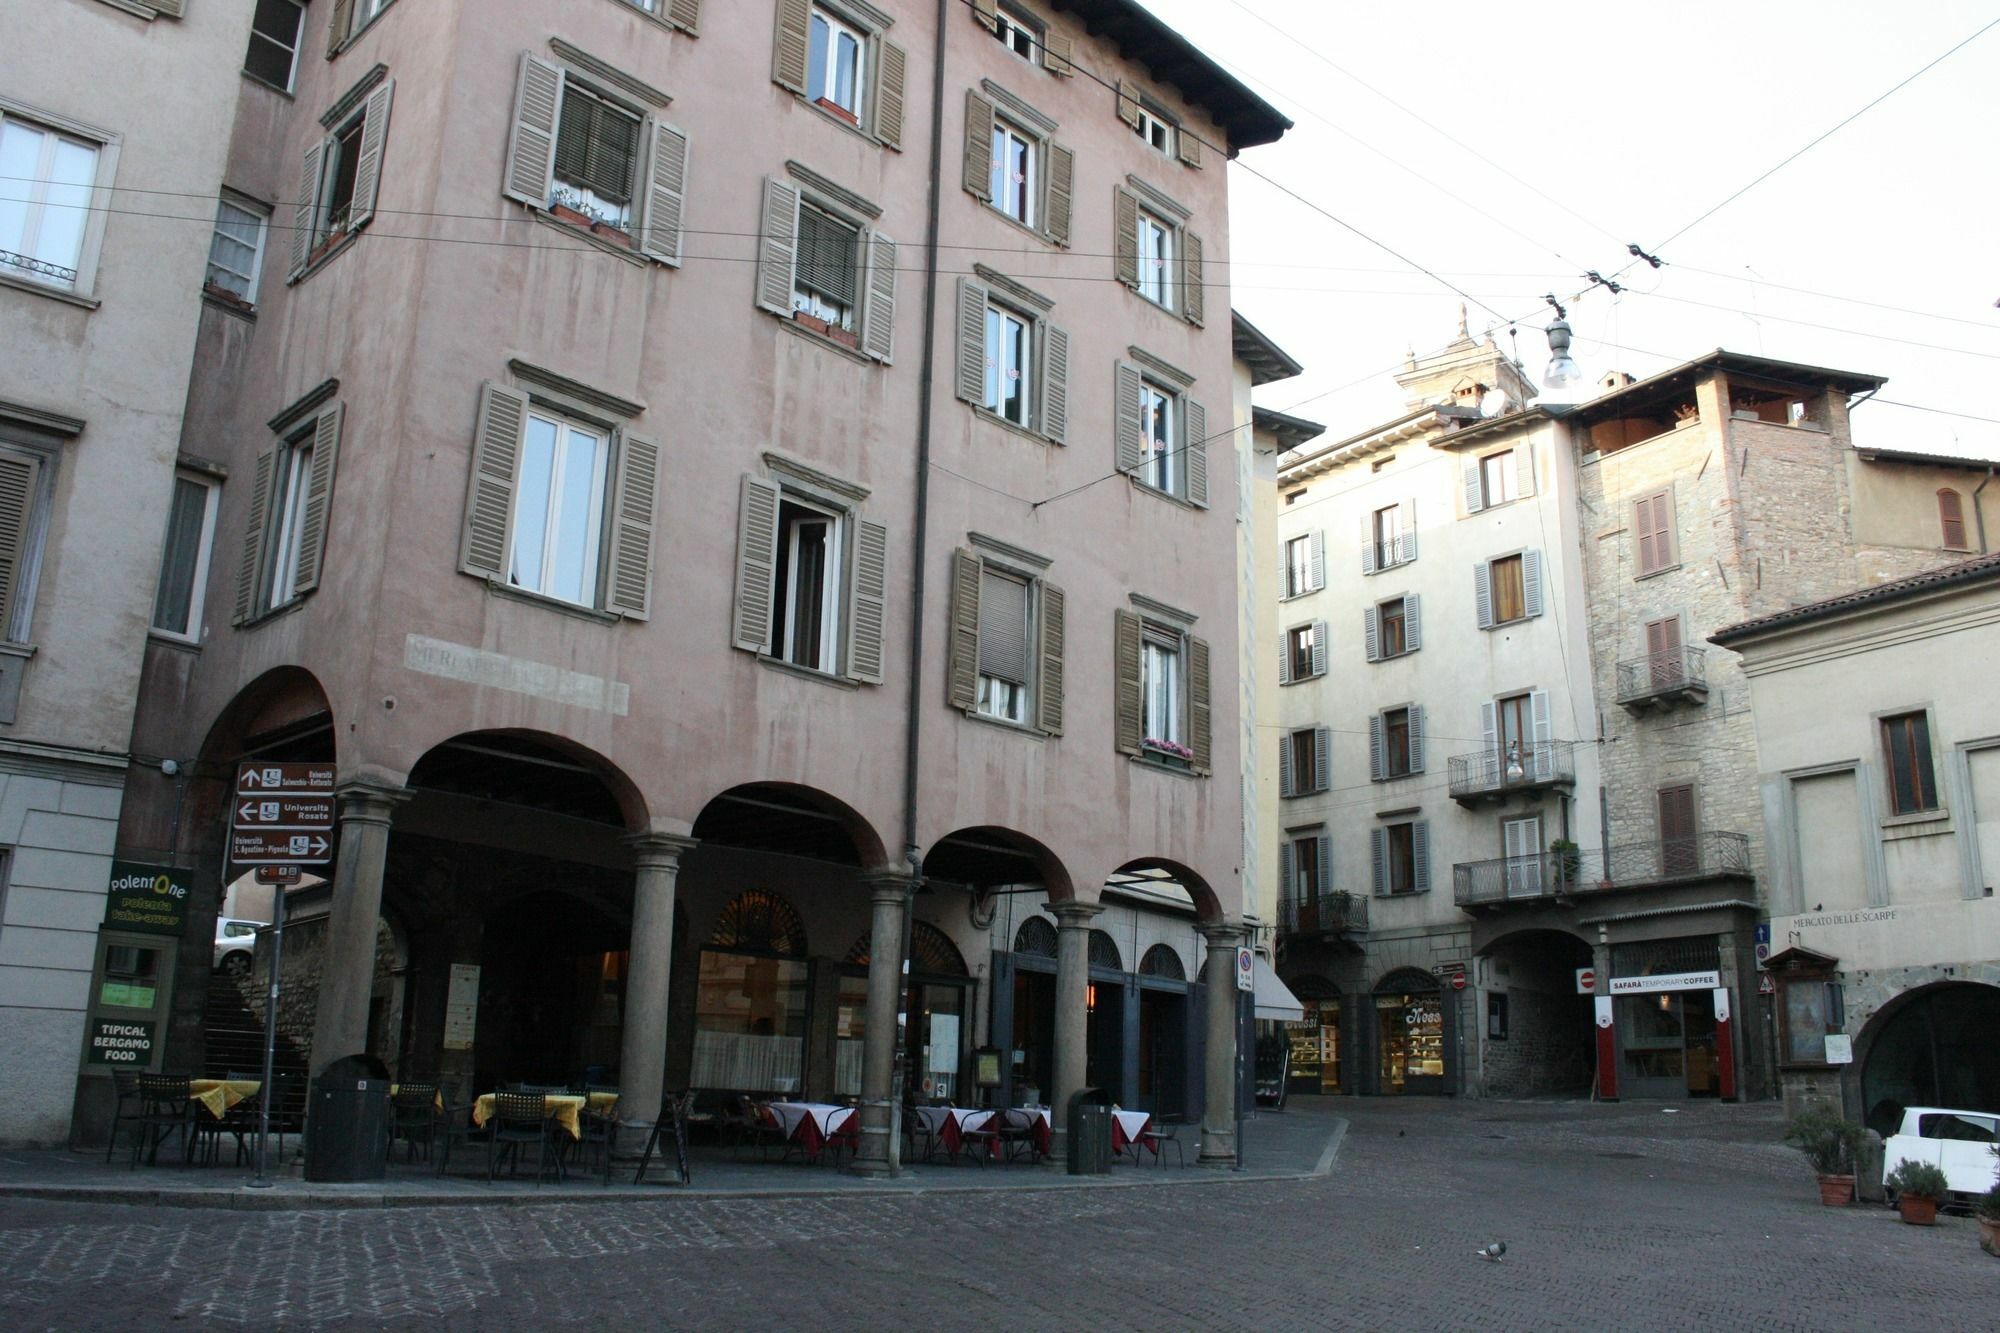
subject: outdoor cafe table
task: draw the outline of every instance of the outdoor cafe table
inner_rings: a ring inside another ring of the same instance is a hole
[[[772,1102],[765,1104],[786,1139],[798,1141],[807,1158],[816,1160],[827,1143],[842,1137],[852,1145],[857,1127],[854,1108],[822,1103]]]
[[[206,1108],[214,1118],[221,1119],[229,1109],[257,1094],[261,1085],[259,1080],[198,1078],[189,1081],[190,1099]]]
[[[983,1130],[998,1112],[992,1109],[951,1107],[919,1107],[913,1108],[916,1116],[937,1139],[938,1143],[954,1156],[961,1152],[964,1132]],[[1046,1157],[1050,1144],[1049,1111],[1044,1107],[1018,1108],[1032,1117],[1037,1152]],[[991,1150],[998,1156],[1000,1149],[997,1138]]]
[[[618,1100],[618,1093],[592,1093],[587,1096],[583,1094],[543,1094],[544,1115],[552,1116],[575,1141],[582,1138],[581,1115],[587,1109],[596,1114],[606,1113]],[[484,1094],[474,1102],[473,1125],[483,1127],[495,1112],[496,1094]]]
[[[1140,1143],[1145,1130],[1151,1118],[1149,1113],[1141,1111],[1113,1110],[1112,1150],[1114,1154],[1123,1152],[1133,1145]],[[1158,1149],[1156,1144],[1153,1149],[1157,1153]]]

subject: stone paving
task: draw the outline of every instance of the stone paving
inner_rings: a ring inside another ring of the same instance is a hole
[[[1524,1103],[1341,1101],[1295,1104],[1286,1121],[1340,1115],[1352,1125],[1325,1178],[1241,1181],[1212,1188],[1027,1190],[803,1195],[789,1198],[664,1196],[646,1203],[248,1213],[0,1199],[0,1316],[11,1330],[128,1328],[180,1321],[256,1327],[643,1328],[1115,1328],[1842,1329],[1994,1327],[2000,1306],[2000,1261],[1980,1254],[1969,1219],[1912,1229],[1881,1208],[1824,1209],[1797,1156],[1777,1146],[1775,1108]],[[1509,1247],[1500,1264],[1482,1262],[1473,1250],[1497,1238]]]

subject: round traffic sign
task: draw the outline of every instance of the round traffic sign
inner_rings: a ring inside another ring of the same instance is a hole
[[[1463,971],[1453,975],[1451,983],[1452,987],[1455,991],[1461,991],[1466,988],[1467,980],[1466,975]]]

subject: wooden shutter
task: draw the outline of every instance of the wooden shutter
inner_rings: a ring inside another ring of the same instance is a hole
[[[1333,889],[1332,840],[1329,832],[1322,830],[1313,840],[1314,844],[1317,886],[1316,893],[1322,897],[1331,894]]]
[[[1405,652],[1415,652],[1421,649],[1421,619],[1420,596],[1416,594],[1409,594],[1403,600],[1404,620]]]
[[[1365,576],[1376,572],[1378,567],[1373,512],[1364,512],[1360,517],[1360,538],[1362,558],[1362,571]]]
[[[1138,204],[1136,195],[1122,187],[1114,188],[1114,257],[1115,275],[1119,281],[1136,290],[1139,285]]]
[[[1180,161],[1191,168],[1200,169],[1203,164],[1203,142],[1184,125],[1175,128],[1175,134],[1177,154]]]
[[[979,406],[985,404],[986,360],[986,314],[989,301],[989,290],[985,285],[970,278],[961,277],[958,281],[958,320],[957,324],[956,397]]]
[[[1327,669],[1327,624],[1324,620],[1312,622],[1312,651],[1313,673],[1315,677],[1324,676]]]
[[[1941,529],[1941,543],[1946,549],[1959,550],[1968,549],[1962,497],[1955,489],[1942,488],[1937,491],[1937,497]]]
[[[854,539],[851,566],[852,575],[847,648],[847,675],[860,682],[878,684],[884,681],[884,636],[886,616],[886,526],[860,519],[854,523]]]
[[[1202,238],[1195,233],[1184,231],[1180,234],[1181,280],[1181,312],[1188,322],[1197,326],[1203,326],[1205,311],[1205,294]]]
[[[1521,556],[1522,600],[1524,618],[1538,618],[1543,613],[1542,560],[1541,551],[1531,549],[1523,552]]]
[[[1663,842],[1693,838],[1695,831],[1695,817],[1692,785],[1678,785],[1659,789],[1658,794],[1658,820],[1659,836]]]
[[[1279,887],[1281,900],[1296,901],[1295,874],[1294,865],[1296,854],[1294,840],[1286,836],[1281,842],[1279,850]]]
[[[327,58],[331,60],[348,39],[352,25],[354,0],[336,0],[332,7],[328,31]]]
[[[38,490],[40,462],[32,457],[6,454],[0,456],[0,639],[13,640],[13,621],[23,593],[22,579],[30,560],[28,547],[35,496]],[[199,634],[200,626],[190,626],[191,633]]]
[[[1042,39],[1043,65],[1053,76],[1069,78],[1074,72],[1072,38],[1068,35],[1051,29],[1044,32]]]
[[[1288,629],[1281,634],[1281,659],[1279,677],[1280,684],[1289,684],[1293,681],[1292,671],[1291,630]]]
[[[1388,892],[1387,861],[1387,830],[1380,827],[1370,828],[1372,893],[1376,896],[1386,896]]]
[[[1465,461],[1462,475],[1466,509],[1468,514],[1478,513],[1484,508],[1483,489],[1479,459],[1470,458]]]
[[[1141,377],[1137,367],[1120,361],[1115,367],[1114,384],[1114,455],[1116,470],[1129,474],[1139,474],[1146,462],[1140,416]]]
[[[1529,696],[1529,709],[1534,751],[1533,776],[1540,780],[1548,780],[1554,776],[1554,757],[1552,749],[1552,722],[1549,696],[1546,691],[1534,691]]]
[[[1398,563],[1414,560],[1418,553],[1418,546],[1414,498],[1403,500],[1399,505],[1400,517],[1398,541],[1396,556]]]
[[[235,610],[232,623],[241,624],[257,614],[262,573],[265,532],[277,452],[276,447],[263,451],[257,458],[237,582]]]
[[[1387,775],[1385,726],[1382,714],[1370,715],[1368,722],[1369,772],[1371,781],[1383,781]]]
[[[324,139],[313,141],[306,149],[303,158],[299,190],[294,208],[294,227],[292,235],[292,262],[289,278],[297,279],[307,265],[313,246],[320,178],[320,164],[324,146]]]
[[[861,243],[866,248],[868,265],[867,297],[862,313],[861,348],[868,356],[885,363],[892,362],[893,330],[896,294],[898,246],[890,238],[871,230],[864,234]]]
[[[1309,591],[1323,590],[1325,586],[1325,529],[1315,529],[1310,533],[1309,550],[1310,557],[1309,580]]]
[[[1314,770],[1312,777],[1313,792],[1327,792],[1330,788],[1330,729],[1324,725],[1313,728],[1313,748]]]
[[[634,619],[647,619],[650,614],[650,588],[654,562],[655,522],[660,464],[660,448],[654,440],[627,433],[619,439],[611,515],[611,543],[605,607]]]
[[[1517,494],[1521,499],[1536,494],[1536,473],[1533,441],[1525,441],[1514,450],[1517,469]]]
[[[1364,607],[1364,644],[1366,661],[1373,662],[1380,660],[1379,627],[1379,609],[1375,606]]]
[[[691,34],[698,34],[700,16],[701,0],[669,0],[668,17],[670,21]]]
[[[958,549],[952,555],[952,592],[950,604],[950,629],[947,645],[947,700],[950,707],[969,712],[977,706],[980,595],[983,569],[981,560],[970,551]]]
[[[1208,506],[1208,437],[1205,409],[1201,403],[1190,398],[1183,402],[1183,415],[1185,438],[1183,445],[1186,482],[1186,499],[1193,504],[1204,507]]]
[[[1208,773],[1212,766],[1212,749],[1211,656],[1209,644],[1205,639],[1189,637],[1186,641],[1188,651],[1190,688],[1189,725],[1189,748],[1193,751],[1192,768],[1199,773]]]
[[[982,201],[992,202],[990,177],[993,159],[992,137],[995,108],[992,101],[969,89],[967,93],[963,145],[963,187]]]
[[[1654,541],[1653,496],[1646,496],[1636,499],[1634,507],[1633,529],[1636,537],[1638,570],[1641,575],[1648,574],[1658,569],[1663,562],[1659,558]]]
[[[516,493],[518,460],[529,402],[525,394],[489,381],[482,389],[471,457],[470,479],[462,539],[460,570],[486,578],[504,581],[508,565],[508,545]]]
[[[745,475],[741,490],[736,585],[733,624],[733,646],[757,653],[768,651],[772,633],[779,495],[776,485]]]
[[[313,452],[307,485],[294,571],[294,595],[302,595],[315,589],[320,581],[344,409],[342,404],[336,403],[323,410],[315,420],[313,432]]]
[[[790,317],[797,250],[799,191],[785,182],[767,177],[764,184],[761,237],[757,270],[757,306],[783,317]]]
[[[644,197],[644,211],[638,233],[639,249],[651,258],[670,265],[679,265],[682,253],[682,230],[688,156],[688,140],[685,134],[662,121],[654,120],[651,124],[651,143],[647,159],[648,171]]]
[[[1677,654],[1681,644],[1680,628],[1678,617],[1668,617],[1659,620],[1647,622],[1645,626],[1646,649],[1649,656]]]
[[[185,8],[185,0],[145,0],[146,5],[157,15],[166,17],[179,18],[184,16]]]
[[[876,137],[887,146],[900,151],[905,119],[905,87],[907,58],[903,47],[882,39],[878,44],[878,76],[875,87],[875,113],[872,124]]]
[[[1497,702],[1489,700],[1481,703],[1481,717],[1483,750],[1487,758],[1487,764],[1496,766],[1491,771],[1481,774],[1489,781],[1497,781],[1504,768],[1504,757],[1501,752]]]
[[[1477,627],[1483,630],[1492,628],[1494,624],[1491,583],[1491,562],[1480,562],[1474,565],[1475,591],[1475,606]]]
[[[1041,326],[1043,358],[1042,397],[1040,426],[1043,435],[1054,444],[1066,443],[1067,415],[1067,389],[1069,337],[1065,329],[1045,323]]]
[[[1047,236],[1053,243],[1066,247],[1070,243],[1073,203],[1074,155],[1069,148],[1049,140],[1046,145],[1047,168],[1044,177],[1046,195],[1044,209]]]
[[[1280,797],[1290,798],[1298,794],[1294,758],[1295,745],[1294,734],[1289,733],[1281,738],[1280,751]]]
[[[1416,821],[1411,824],[1412,862],[1412,879],[1411,886],[1413,891],[1427,891],[1430,887],[1430,874],[1428,821]]]
[[[357,229],[371,220],[377,203],[394,82],[388,79],[366,98],[349,224],[350,230]]]
[[[1039,675],[1036,692],[1037,726],[1047,734],[1058,736],[1063,733],[1065,697],[1064,661],[1066,633],[1066,597],[1062,589],[1044,582],[1040,584],[1039,651]]]
[[[1117,90],[1117,115],[1120,120],[1136,130],[1139,124],[1140,103],[1137,88],[1126,80],[1120,79]]]
[[[503,194],[531,207],[544,207],[550,199],[555,148],[565,79],[564,69],[528,52],[522,52],[503,177]]]
[[[989,32],[997,32],[997,0],[971,0],[971,7],[976,21]]]
[[[810,7],[809,0],[777,0],[772,80],[801,96],[805,95],[808,73],[808,55]]]
[[[1120,609],[1115,612],[1114,663],[1115,683],[1115,746],[1118,752],[1133,756],[1141,754],[1141,663],[1142,622],[1136,614]]]
[[[1424,771],[1424,707],[1420,704],[1411,704],[1407,710],[1408,722],[1409,773],[1414,774]]]

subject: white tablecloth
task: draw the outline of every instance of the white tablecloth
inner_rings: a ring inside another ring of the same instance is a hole
[[[1150,1119],[1150,1113],[1140,1111],[1114,1110],[1112,1114],[1124,1143],[1134,1143],[1138,1141]]]

